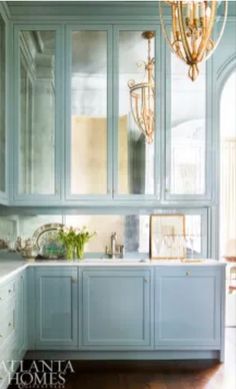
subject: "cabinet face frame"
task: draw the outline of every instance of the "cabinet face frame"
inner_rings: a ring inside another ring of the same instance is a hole
[[[112,184],[113,180],[112,175],[112,168],[113,164],[112,151],[113,138],[112,127],[112,90],[113,86],[112,79],[112,66],[113,62],[112,55],[112,25],[94,24],[81,24],[66,25],[66,56],[65,72],[66,76],[65,83],[65,94],[66,98],[65,105],[65,133],[64,137],[66,158],[65,159],[66,163],[65,170],[65,199],[74,202],[77,200],[91,200],[95,201],[108,200],[112,200]],[[102,31],[107,33],[107,46],[106,50],[107,54],[107,183],[106,194],[72,194],[71,191],[71,119],[71,79],[72,71],[71,73],[72,63],[72,33],[75,31]]]
[[[13,192],[13,201],[29,205],[32,203],[47,203],[47,201],[59,201],[61,198],[62,190],[62,186],[64,158],[63,142],[62,139],[64,115],[63,117],[64,90],[63,71],[64,67],[63,58],[64,49],[63,30],[60,26],[49,24],[38,25],[36,24],[15,24],[13,31],[14,42],[13,43],[13,75],[14,83],[13,96],[14,105],[16,108],[16,114],[12,121],[12,141],[14,150],[13,157],[13,174],[12,178]],[[51,31],[55,32],[55,86],[55,137],[54,160],[54,183],[55,193],[53,194],[21,194],[19,192],[19,184],[20,148],[19,150],[20,142],[20,35],[21,31]]]

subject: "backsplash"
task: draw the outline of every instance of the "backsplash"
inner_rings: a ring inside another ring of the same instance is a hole
[[[88,255],[97,254],[102,255],[105,251],[105,247],[110,245],[110,237],[113,232],[117,232],[117,242],[124,245],[126,255],[139,254],[143,254],[148,255],[149,251],[149,214],[117,215],[58,215],[12,216],[0,216],[0,239],[7,240],[11,242],[15,241],[17,236],[21,236],[24,239],[31,238],[36,229],[45,224],[52,223],[62,223],[68,226],[80,228],[86,226],[90,232],[97,232],[93,239],[87,243],[85,251]],[[206,249],[203,243],[207,238],[203,236],[202,225],[202,215],[196,214],[185,214],[186,230],[186,235],[193,235],[193,245],[196,256],[206,256]]]

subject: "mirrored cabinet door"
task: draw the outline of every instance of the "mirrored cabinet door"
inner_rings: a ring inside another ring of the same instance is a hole
[[[204,63],[201,67],[199,76],[193,83],[187,75],[186,65],[172,53],[169,69],[171,73],[167,79],[171,79],[168,87],[166,108],[170,110],[170,115],[167,115],[167,131],[166,135],[167,155],[167,170],[166,174],[167,186],[167,198],[180,197],[188,197],[192,198],[206,195],[206,189],[206,93],[206,66]]]
[[[18,142],[18,195],[23,196],[44,196],[51,197],[56,195],[59,190],[56,180],[56,131],[58,131],[56,124],[56,56],[56,31],[48,29],[38,30],[21,29],[18,33],[19,57],[18,69],[19,79],[19,109],[20,113],[18,127],[19,127]]]
[[[5,47],[5,23],[3,19],[0,14],[0,192],[5,194],[6,190],[6,130],[5,113],[5,109],[6,103],[5,105],[6,85],[6,80],[5,73],[6,67],[5,60],[6,62]]]
[[[157,129],[155,117],[155,50],[155,31],[150,31],[140,30],[134,31],[131,30],[127,31],[119,31],[118,42],[118,50],[119,54],[118,63],[118,84],[119,88],[118,105],[118,115],[117,136],[118,140],[117,185],[117,194],[126,197],[132,195],[150,196],[155,194],[155,132]]]
[[[108,171],[111,167],[108,162],[109,135],[108,110],[108,30],[90,29],[86,30],[76,30],[70,31],[71,50],[70,69],[70,117],[69,162],[70,176],[69,185],[69,197],[94,197],[95,196],[102,197],[108,194]]]

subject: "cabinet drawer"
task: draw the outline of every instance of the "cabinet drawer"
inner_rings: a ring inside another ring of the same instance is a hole
[[[15,302],[12,300],[10,300],[10,305],[5,303],[6,304],[1,304],[1,313],[2,315],[0,325],[0,347],[4,344],[7,339],[15,332]]]
[[[15,280],[13,280],[9,282],[8,283],[3,285],[4,286],[0,286],[0,306],[1,308],[1,304],[7,301],[13,297],[15,297]]]

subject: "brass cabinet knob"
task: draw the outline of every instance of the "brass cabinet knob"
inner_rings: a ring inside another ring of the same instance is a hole
[[[11,327],[13,325],[9,322],[8,326]]]
[[[191,274],[190,270],[189,272],[188,270],[186,273],[186,276],[190,276]]]
[[[148,283],[148,278],[144,278],[144,282],[147,283]]]

